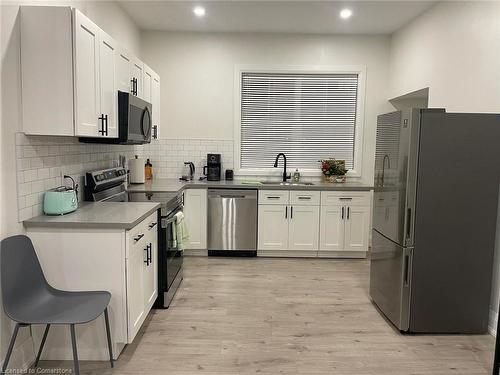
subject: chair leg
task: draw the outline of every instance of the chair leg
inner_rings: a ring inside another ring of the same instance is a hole
[[[20,323],[16,323],[11,339],[6,356],[6,357],[3,364],[1,374],[5,374],[13,349],[18,332],[20,327]]]
[[[79,364],[77,350],[76,341],[75,326],[74,324],[70,324],[71,337],[72,343],[73,354],[74,364],[74,370],[76,375],[78,375],[80,374],[79,369]]]
[[[106,328],[107,337],[109,354],[111,367],[113,368],[114,367],[113,358],[112,346],[111,339],[111,335],[109,321],[108,313],[108,309],[106,308],[104,311],[104,313]]]
[[[49,331],[50,325],[51,324],[47,324],[45,329],[44,333],[40,346],[36,359],[34,365],[34,367],[37,367],[40,359],[45,342]]]

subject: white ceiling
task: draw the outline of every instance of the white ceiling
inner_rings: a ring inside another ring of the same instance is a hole
[[[134,1],[120,0],[119,2],[139,27],[144,30],[231,32],[271,32],[294,33],[331,34],[337,33],[348,34],[390,34],[432,6],[437,1],[276,1],[219,1],[215,0],[185,1]],[[196,17],[192,10],[197,4],[206,8],[206,15],[200,19]],[[340,19],[339,11],[344,8],[350,8],[353,12],[352,18],[345,20]]]

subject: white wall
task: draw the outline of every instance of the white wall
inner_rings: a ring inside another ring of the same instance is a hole
[[[391,77],[390,99],[429,86],[429,107],[443,107],[452,112],[500,112],[500,2],[485,2],[465,1],[463,2],[445,2],[439,3],[405,27],[394,34],[391,41],[390,61]]]
[[[387,102],[388,92],[388,76],[389,36],[334,36],[271,34],[143,32],[142,37],[142,54],[144,59],[161,77],[161,107],[162,125],[166,127],[169,138],[200,138],[233,140],[234,119],[233,114],[234,92],[234,73],[235,65],[293,66],[312,65],[363,65],[367,67],[363,164],[362,169],[363,180],[369,183],[373,182],[373,164],[376,115],[392,108]]]
[[[444,2],[438,4],[393,35],[391,42],[391,55],[390,59],[391,79],[390,99],[423,88],[429,87],[429,107],[444,107],[450,112],[487,112],[500,113],[500,2]],[[500,261],[500,218],[498,223],[490,320],[490,331],[496,330],[496,323],[499,299]]]
[[[140,50],[140,33],[127,14],[123,11],[121,7],[112,2],[82,1],[40,1],[12,2],[2,2],[0,8],[1,78],[1,121],[0,146],[0,238],[24,232],[22,225],[17,222],[16,171],[15,133],[19,131],[21,126],[20,48],[19,21],[18,13],[19,5],[74,5],[87,15],[113,37],[128,48],[132,53],[139,54]],[[17,367],[27,364],[34,359],[33,346],[28,329],[24,327],[16,345],[21,349],[15,351],[10,366]],[[0,321],[0,361],[3,361],[13,325],[10,320],[5,317],[2,311]]]

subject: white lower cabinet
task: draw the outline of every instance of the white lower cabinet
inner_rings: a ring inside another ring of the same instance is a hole
[[[158,294],[157,279],[158,275],[157,258],[157,236],[158,222],[156,214],[150,217],[144,222],[128,232],[128,238],[129,248],[126,266],[127,278],[127,284],[128,332],[128,343],[132,342],[145,319],[155,300]]]
[[[117,229],[98,229],[39,227],[28,227],[27,234],[33,242],[45,276],[52,286],[59,289],[72,291],[91,290],[105,290],[111,292],[111,300],[108,306],[114,358],[118,358],[125,345],[132,342],[149,312],[158,294],[157,243],[158,213],[154,212],[131,230]],[[80,325],[76,328],[79,359],[84,360],[108,360],[108,351],[103,316],[89,323]],[[72,360],[72,354],[68,326],[52,326],[41,358],[51,360]],[[33,337],[37,348],[43,335],[43,326],[33,326]]]
[[[275,250],[279,251],[288,249],[289,225],[287,216],[288,206],[282,205],[259,205],[258,210],[258,250]]]
[[[320,231],[320,250],[337,251],[342,251],[344,247],[344,230],[343,207],[339,205],[334,205],[330,206],[321,206]]]
[[[370,192],[321,192],[320,239],[318,255],[326,257],[332,256],[339,257],[365,257],[368,250],[369,239],[370,213]]]
[[[303,192],[299,191],[285,192],[268,191],[262,190],[259,194],[258,237],[258,256],[317,256],[319,236],[319,192]]]
[[[368,250],[369,234],[369,224],[370,206],[348,206],[345,225],[345,236],[344,247],[346,251],[358,251],[365,252]]]
[[[189,240],[186,249],[191,250],[207,250],[207,189],[189,189],[184,192],[184,206],[183,210],[189,234]]]
[[[126,262],[127,284],[127,294],[128,338],[128,342],[136,335],[144,319],[146,314],[144,301],[145,291],[143,259],[142,241],[141,244],[132,245]]]
[[[291,206],[291,213],[289,223],[289,244],[288,248],[291,250],[299,250],[316,252],[318,250],[319,234],[319,224],[320,220],[319,211],[319,206]]]

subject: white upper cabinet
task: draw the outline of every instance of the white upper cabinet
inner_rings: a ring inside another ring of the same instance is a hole
[[[120,48],[117,54],[116,65],[116,70],[115,74],[116,80],[116,87],[118,91],[126,92],[131,93],[132,91],[131,73],[132,59],[131,55],[124,48]]]
[[[117,102],[116,77],[116,61],[117,49],[116,42],[108,35],[101,31],[100,34],[99,66],[100,78],[100,115],[104,117],[102,121],[104,121],[104,128],[102,131],[104,135],[113,138],[118,137],[117,116]]]
[[[21,6],[20,17],[21,41],[21,69],[23,120],[23,130],[26,134],[43,135],[74,136],[73,77],[73,48],[72,11],[70,7],[33,7]]]
[[[152,88],[153,72],[145,63],[143,66],[143,84],[142,99],[146,101],[151,103],[152,92]]]
[[[150,69],[146,75],[144,68],[144,63],[128,52],[86,16],[75,8],[60,6],[20,6],[22,95],[23,117],[23,130],[26,134],[118,138],[118,90],[127,92],[153,102],[153,94],[159,102],[159,77]],[[159,123],[159,111],[155,121]],[[157,77],[157,87],[153,77]],[[147,86],[144,92],[144,80]]]
[[[153,139],[160,139],[161,135],[160,112],[160,76],[153,72],[152,91],[151,99],[152,107],[152,113],[153,135]]]
[[[132,94],[141,98],[143,98],[144,65],[142,61],[135,57],[132,58],[131,72]]]
[[[80,136],[96,136],[102,125],[100,117],[100,101],[99,62],[100,48],[99,37],[100,29],[91,21],[79,11],[75,9],[74,16],[74,71],[75,93],[75,135]]]

